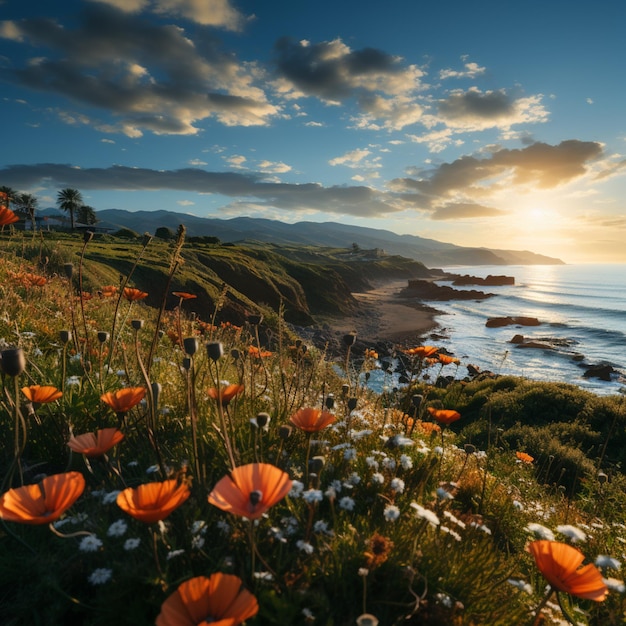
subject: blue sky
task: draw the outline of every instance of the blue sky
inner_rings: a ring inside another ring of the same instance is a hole
[[[81,191],[86,203],[96,209],[169,210],[225,219],[241,215],[290,221],[336,221],[413,234],[462,245],[531,250],[575,262],[626,262],[626,114],[624,75],[626,4],[612,1],[444,2],[375,1],[83,0],[5,0],[0,3],[0,73],[3,111],[0,121],[3,143],[0,183],[37,196],[40,207],[54,206],[58,189],[72,187]]]

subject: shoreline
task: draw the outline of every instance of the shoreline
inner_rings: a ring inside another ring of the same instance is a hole
[[[407,279],[381,282],[365,292],[353,292],[352,296],[359,302],[359,311],[353,315],[325,319],[324,324],[336,335],[356,332],[360,343],[378,344],[382,342],[392,342],[398,344],[410,344],[414,345],[426,335],[441,327],[435,318],[444,313],[429,306],[399,295],[400,290],[407,286]]]

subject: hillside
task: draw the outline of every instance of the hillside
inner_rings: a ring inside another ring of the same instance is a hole
[[[132,212],[116,209],[97,211],[99,226],[111,229],[128,228],[140,233],[147,232],[154,233],[157,228],[166,227],[175,230],[180,223],[186,227],[189,236],[216,236],[223,242],[238,242],[250,240],[288,245],[293,244],[344,248],[354,243],[365,249],[380,249],[391,255],[398,255],[419,261],[428,267],[440,267],[456,265],[560,264],[562,260],[526,251],[463,247],[412,235],[399,235],[390,231],[335,223],[300,222],[293,224],[265,219],[242,217],[225,220],[199,217],[170,211],[144,211]]]

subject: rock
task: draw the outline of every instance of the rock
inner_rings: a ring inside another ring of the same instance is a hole
[[[400,292],[400,295],[406,297],[416,297],[422,299],[438,301],[461,300],[482,300],[493,296],[494,294],[484,292],[476,290],[458,290],[446,285],[437,285],[434,281],[415,279],[408,281],[407,287]]]
[[[611,381],[611,374],[618,373],[611,365],[605,364],[600,364],[598,365],[592,365],[583,373],[583,377],[588,378],[597,378],[604,381]]]
[[[523,335],[517,334],[510,340],[510,343],[515,344],[523,344],[525,340]]]
[[[535,341],[526,341],[516,346],[519,348],[543,349],[547,350],[555,350],[554,346],[550,345],[551,344]]]
[[[576,362],[582,362],[585,358],[585,356],[583,354],[577,353],[572,356],[572,360]]]
[[[500,317],[488,318],[486,322],[486,327],[495,328],[510,325],[532,326],[536,326],[540,325],[540,321],[536,318],[530,317]]]
[[[468,275],[458,275],[452,274],[453,280],[452,284],[457,286],[474,285],[493,286],[514,285],[515,281],[514,277],[499,275],[489,275],[485,278]]]

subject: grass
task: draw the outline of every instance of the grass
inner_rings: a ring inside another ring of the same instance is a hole
[[[558,594],[563,608],[579,624],[622,624],[626,607],[621,583],[626,539],[623,463],[625,407],[622,396],[601,398],[572,386],[498,376],[481,380],[460,380],[455,366],[398,352],[404,361],[408,384],[380,395],[369,389],[365,371],[381,366],[379,357],[356,361],[348,351],[338,359],[303,343],[289,330],[285,313],[287,294],[305,293],[291,272],[274,270],[277,297],[263,304],[222,282],[245,265],[254,276],[274,262],[273,252],[201,244],[127,243],[111,237],[84,243],[81,237],[48,235],[32,240],[19,234],[3,235],[0,271],[0,332],[3,360],[0,412],[0,470],[4,492],[52,474],[78,470],[86,479],[86,490],[53,527],[0,521],[0,622],[4,624],[153,624],[163,602],[187,578],[219,572],[236,573],[259,602],[259,612],[248,624],[355,624],[363,613],[375,614],[381,625],[503,625],[539,623],[535,612],[545,595],[546,582],[525,547],[538,533],[551,531],[560,542],[584,535],[576,544],[591,563],[601,554],[616,559],[618,568],[602,570],[612,587],[604,603]],[[277,466],[293,480],[291,492],[253,523],[209,504],[208,495],[231,468],[229,448],[237,466],[263,462]],[[146,524],[128,515],[115,503],[118,490],[172,478],[190,483],[190,497],[161,522]],[[126,437],[104,456],[88,459],[67,448],[69,436],[119,425]],[[103,392],[138,386],[151,389],[145,401],[119,416],[100,399]],[[320,432],[308,433],[294,427],[289,418],[301,407],[326,409],[337,419]],[[37,406],[28,403],[20,388],[35,384],[55,386],[64,393],[59,400]],[[122,285],[133,271],[128,284],[149,292],[147,299],[136,302],[98,295],[103,285]],[[427,407],[456,409],[462,417],[444,429],[430,418]],[[8,351],[19,346],[26,356],[26,369],[15,378],[8,373]],[[566,619],[555,595],[542,611],[543,624],[561,624]],[[224,408],[208,391],[230,383],[244,387]],[[308,276],[316,270],[299,258],[288,263]],[[170,293],[179,290],[198,294],[195,300],[180,301]],[[518,450],[534,456],[532,464],[517,460]],[[46,278],[45,285],[33,286],[30,274]],[[307,296],[299,309],[313,316]],[[223,357],[214,359],[216,343],[222,345]],[[452,377],[444,386],[436,383],[444,374]],[[264,427],[255,420],[270,416]]]

